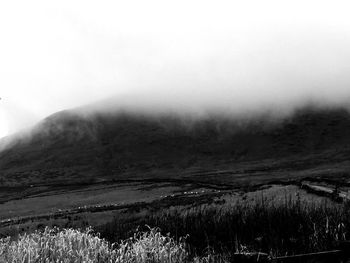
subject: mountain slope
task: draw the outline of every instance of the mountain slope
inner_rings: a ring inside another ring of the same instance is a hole
[[[164,115],[160,116],[122,112],[110,113],[96,113],[88,115],[82,115],[72,111],[65,111],[57,113],[44,120],[35,127],[30,135],[17,141],[10,147],[0,153],[0,167],[2,184],[60,183],[77,182],[85,182],[120,178],[142,177],[150,173],[174,173],[194,167],[205,167],[210,170],[216,168],[218,164],[225,162],[233,166],[243,162],[287,158],[302,159],[309,155],[327,153],[327,157],[322,161],[332,163],[332,156],[342,161],[347,160],[350,146],[350,114],[344,109],[321,109],[303,108],[288,118],[275,122],[268,118],[245,121],[214,116],[196,120],[183,118],[175,115]]]

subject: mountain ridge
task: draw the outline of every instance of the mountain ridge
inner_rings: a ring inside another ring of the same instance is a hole
[[[29,182],[44,183],[72,180],[79,182],[119,178],[127,174],[136,174],[141,177],[143,172],[152,171],[177,171],[203,166],[214,168],[218,162],[226,160],[234,164],[246,161],[286,158],[290,156],[303,158],[308,155],[332,151],[346,161],[350,144],[350,115],[346,108],[301,108],[292,115],[277,121],[268,117],[245,120],[232,119],[215,115],[200,119],[185,118],[170,114],[157,116],[143,113],[136,114],[125,111],[114,113],[98,113],[83,115],[73,111],[63,111],[49,116],[33,128],[30,135],[19,140],[0,153],[0,167],[1,175],[8,184]]]

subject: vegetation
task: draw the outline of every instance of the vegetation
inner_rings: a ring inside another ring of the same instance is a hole
[[[332,203],[307,203],[298,198],[288,198],[278,203],[267,202],[264,198],[254,203],[250,200],[226,203],[219,199],[210,204],[191,204],[184,206],[173,206],[168,209],[161,209],[152,213],[143,211],[125,211],[125,217],[121,214],[110,223],[96,229],[100,234],[94,233],[90,227],[84,231],[70,229],[46,228],[41,232],[37,231],[33,233],[0,240],[0,262],[121,262],[146,263],[167,262],[231,262],[234,252],[265,252],[272,256],[322,251],[334,248],[338,242],[349,239],[350,223],[350,215],[349,202],[341,205]]]
[[[349,239],[350,227],[350,213],[349,204],[337,205],[333,203],[305,203],[297,200],[287,199],[283,202],[278,204],[261,201],[255,203],[243,202],[232,204],[215,204],[173,208],[144,216],[140,215],[125,219],[115,218],[114,222],[108,224],[99,230],[102,236],[109,240],[116,241],[120,238],[130,234],[138,226],[148,225],[160,227],[165,233],[169,232],[175,235],[175,237],[188,235],[187,241],[190,255],[206,255],[209,247],[212,253],[230,255],[238,251],[258,251],[268,253],[272,256],[313,252],[326,250],[334,248],[341,241]]]
[[[123,263],[134,262],[150,262],[154,263],[163,262],[170,262],[174,263],[186,261],[188,255],[183,241],[177,242],[167,235],[163,237],[157,229],[149,229],[149,231],[143,233],[139,232],[130,238],[117,244],[111,244],[98,236],[93,234],[91,230],[82,231],[71,229],[62,229],[64,230],[46,228],[43,232],[37,232],[30,234],[20,235],[17,240],[12,241],[8,238],[0,240],[0,262],[18,263],[41,262],[82,262],[86,263],[99,262]]]

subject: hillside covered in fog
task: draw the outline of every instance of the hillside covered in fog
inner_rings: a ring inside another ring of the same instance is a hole
[[[334,160],[347,161],[350,150],[350,113],[342,108],[325,109],[308,107],[300,109],[290,116],[279,120],[274,120],[268,116],[247,120],[213,115],[197,119],[169,114],[159,115],[121,111],[111,113],[97,112],[82,115],[73,110],[60,112],[48,117],[35,126],[30,135],[21,135],[21,139],[15,140],[4,150],[0,153],[0,169],[3,183],[11,184],[15,179],[19,183],[51,183],[55,182],[66,183],[67,175],[72,182],[87,182],[110,179],[125,179],[169,173],[175,174],[182,169],[193,169],[203,167],[207,170],[214,169],[223,163],[233,166],[249,161],[270,160],[286,158],[302,159],[308,156],[327,154],[326,159],[313,158],[313,163],[325,162],[330,163]]]

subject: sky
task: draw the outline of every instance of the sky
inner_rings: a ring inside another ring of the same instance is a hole
[[[327,103],[344,103],[350,98],[350,1],[295,0],[291,1],[278,0],[206,1],[181,0],[173,1],[160,0],[96,1],[20,1],[14,0],[0,2],[0,137],[16,132],[31,125],[54,112],[91,103],[111,97],[135,99],[135,103],[171,105],[180,110],[214,109],[219,108],[234,112],[242,112],[253,109],[293,107],[304,101],[312,100]]]

